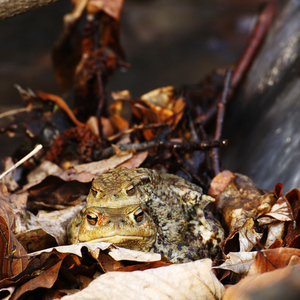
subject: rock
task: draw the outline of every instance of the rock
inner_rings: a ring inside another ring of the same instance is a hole
[[[223,137],[229,139],[229,147],[225,150],[223,158],[224,164],[223,168],[250,176],[261,188],[272,189],[277,182],[282,182],[286,191],[300,186],[300,76],[300,1],[289,0],[279,11],[279,15],[275,20],[259,53],[252,65],[239,91],[228,107],[226,114],[225,128]]]

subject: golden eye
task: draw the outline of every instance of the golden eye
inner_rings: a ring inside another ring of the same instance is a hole
[[[134,185],[131,185],[127,187],[126,191],[127,195],[131,196],[132,195],[134,194],[136,190]]]
[[[143,221],[144,217],[144,212],[143,210],[139,208],[138,210],[134,212],[134,217],[136,221],[136,222],[140,222]]]
[[[92,225],[96,225],[96,224],[98,220],[98,216],[96,214],[92,213],[87,213],[86,217],[89,224]]]

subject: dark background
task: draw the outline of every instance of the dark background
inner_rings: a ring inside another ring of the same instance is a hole
[[[128,89],[133,96],[139,96],[153,89],[167,85],[178,86],[197,83],[214,69],[235,64],[244,48],[263,1],[251,1],[225,0],[214,1],[188,0],[153,0],[141,1],[125,0],[124,8],[121,22],[121,41],[131,68],[125,72],[119,71],[112,79],[108,87],[108,94],[113,91]],[[46,92],[61,94],[55,81],[51,63],[51,49],[61,30],[63,16],[71,10],[70,0],[59,0],[58,2],[0,22],[0,113],[23,106],[21,99],[14,86],[15,82],[25,88],[39,89]],[[0,159],[12,155],[22,138],[11,139],[5,136],[0,136]]]

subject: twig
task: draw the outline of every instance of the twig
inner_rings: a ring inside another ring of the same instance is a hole
[[[225,107],[228,97],[230,89],[230,85],[232,77],[232,70],[230,69],[229,68],[226,72],[225,76],[223,92],[222,91],[221,99],[218,103],[217,108],[218,108],[217,117],[215,134],[214,138],[215,140],[219,140],[221,137],[223,124],[225,112]]]
[[[16,163],[10,168],[4,172],[0,175],[0,180],[4,178],[7,174],[14,170],[22,164],[33,156],[43,148],[44,147],[40,144],[38,144],[33,150],[20,160]]]
[[[254,58],[265,37],[274,17],[276,8],[276,4],[273,2],[268,2],[265,7],[259,16],[259,17],[248,41],[248,43],[242,55],[237,64],[232,77],[231,88],[228,99],[230,100],[232,97],[234,92],[244,77],[247,71],[251,65]],[[214,118],[217,112],[217,105],[212,105],[209,110],[205,114],[203,124],[206,125]]]
[[[0,119],[13,115],[23,112],[27,112],[31,110],[31,108],[25,107],[21,108],[19,108],[11,110],[5,112],[0,114]]]
[[[217,114],[216,127],[214,138],[214,140],[219,140],[221,137],[224,118],[226,101],[229,94],[229,89],[232,76],[232,70],[230,69],[229,68],[226,72],[223,91],[221,97],[220,101],[219,101],[217,106],[218,110]],[[213,173],[214,176],[220,173],[219,152],[217,148],[212,148],[214,149],[210,149],[209,154],[211,163],[211,167],[214,174]]]
[[[219,147],[223,146],[227,144],[227,140],[215,140],[199,142],[186,143],[182,143],[160,140],[156,139],[141,143],[123,144],[119,144],[118,147],[121,151],[127,151],[131,150],[140,151],[144,151],[153,148],[162,147],[169,150],[183,150],[187,151],[202,150],[206,150],[210,149],[214,147]],[[96,160],[100,160],[111,156],[116,154],[116,150],[115,147],[109,147],[102,151],[98,154],[96,154]]]

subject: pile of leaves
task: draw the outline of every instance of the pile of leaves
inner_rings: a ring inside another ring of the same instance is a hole
[[[118,68],[129,67],[119,40],[119,24],[123,1],[76,1],[73,11],[64,17],[64,28],[53,49],[53,66],[58,83],[63,93],[72,90],[72,108],[60,96],[36,90],[25,90],[17,86],[26,108],[12,117],[0,131],[11,136],[22,133],[26,144],[10,158],[5,159],[6,170],[13,165],[13,159],[18,160],[38,143],[44,148],[23,164],[17,179],[12,172],[3,177],[0,187],[0,266],[0,297],[10,299],[59,299],[94,299],[98,292],[100,299],[134,298],[142,296],[146,298],[176,298],[180,294],[187,299],[232,299],[264,289],[288,283],[293,285],[292,276],[299,276],[300,192],[296,188],[284,195],[281,183],[276,184],[273,191],[266,191],[259,188],[246,176],[220,170],[218,148],[227,144],[221,137],[225,106],[243,76],[249,62],[244,60],[233,70],[217,70],[196,86],[179,89],[171,86],[161,87],[134,99],[127,90],[112,93],[113,104],[109,104],[109,99],[105,87],[109,79]],[[215,210],[226,231],[226,238],[220,246],[220,252],[213,261],[209,258],[185,264],[175,265],[159,254],[139,252],[121,248],[105,243],[67,245],[66,225],[85,205],[85,199],[94,176],[102,174],[110,169],[124,167],[130,168],[141,166],[179,175],[203,187],[204,191],[216,199]],[[274,8],[271,3],[266,6],[259,19],[254,33],[257,40],[262,39],[272,18]],[[299,291],[299,287],[294,286],[288,292]],[[84,20],[83,32],[78,34]],[[245,55],[249,60],[249,49]]]

